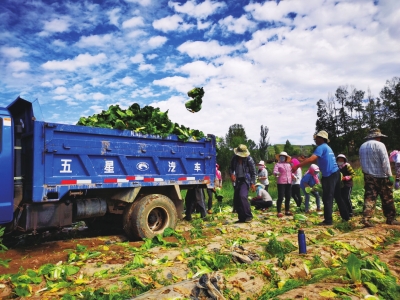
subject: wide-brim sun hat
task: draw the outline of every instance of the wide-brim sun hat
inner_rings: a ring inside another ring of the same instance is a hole
[[[310,167],[315,171],[320,171],[319,167],[317,166],[319,165],[313,164],[312,163]]]
[[[339,157],[340,158],[342,158],[346,161],[344,162],[347,162],[347,159],[345,155],[343,154],[339,154],[336,158],[337,161]]]
[[[265,162],[262,160],[258,162],[257,165],[260,165],[265,166]]]
[[[241,144],[236,148],[234,148],[234,151],[235,155],[242,157],[244,157],[244,158],[249,156],[250,154],[249,150],[248,150],[246,145]]]
[[[256,183],[255,186],[259,186],[264,189],[266,187],[264,185],[260,183]]]
[[[280,153],[275,155],[276,159],[279,160],[279,157],[282,156],[283,156],[287,157],[286,162],[290,162],[291,160],[291,156],[288,155],[287,152],[283,151]]]
[[[380,129],[376,128],[374,128],[370,130],[368,135],[364,138],[367,139],[371,139],[379,137],[387,137],[387,136],[381,133]]]
[[[320,131],[316,134],[314,136],[315,139],[317,136],[327,140],[327,142],[331,142],[330,141],[328,137],[328,133],[326,131],[322,130]]]
[[[389,156],[391,162],[394,162],[394,157],[400,152],[397,150],[395,150],[391,152]]]

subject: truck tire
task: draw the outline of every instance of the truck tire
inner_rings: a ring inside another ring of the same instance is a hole
[[[162,234],[164,230],[169,227],[174,229],[177,222],[177,214],[175,206],[171,199],[166,196],[158,194],[153,194],[145,196],[139,200],[133,202],[125,208],[123,219],[123,228],[125,232],[130,239],[135,239],[152,238],[158,234]]]

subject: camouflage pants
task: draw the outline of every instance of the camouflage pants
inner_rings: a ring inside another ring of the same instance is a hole
[[[364,203],[363,220],[368,219],[372,217],[374,213],[376,204],[377,197],[379,194],[382,204],[382,209],[385,217],[390,221],[395,220],[396,212],[394,204],[392,185],[388,178],[377,178],[370,175],[364,174],[365,191],[364,198]]]

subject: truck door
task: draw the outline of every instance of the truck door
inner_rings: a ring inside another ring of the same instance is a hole
[[[13,132],[12,128],[12,119],[7,110],[0,108],[0,224],[11,222],[13,218],[13,204],[14,185],[13,147],[13,140],[12,136]]]

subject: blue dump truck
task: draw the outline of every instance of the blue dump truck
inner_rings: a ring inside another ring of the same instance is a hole
[[[212,187],[214,182],[216,157],[215,137],[211,135],[199,141],[180,141],[174,134],[164,138],[156,136],[139,134],[128,130],[97,128],[44,122],[36,119],[35,114],[40,115],[38,107],[30,102],[19,97],[6,108],[0,108],[0,226],[5,226],[8,232],[30,232],[37,233],[44,230],[68,226],[75,222],[82,220],[90,227],[106,227],[115,224],[120,224],[130,239],[148,238],[163,232],[166,227],[175,228],[178,219],[182,218],[183,204],[181,190],[197,187]]]

